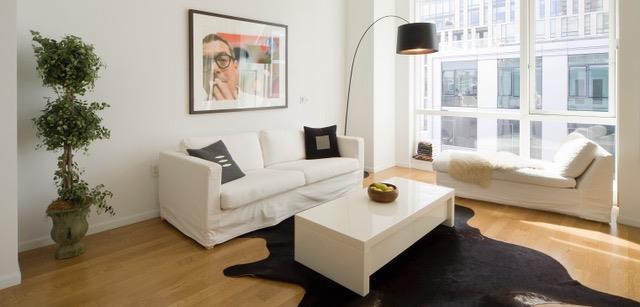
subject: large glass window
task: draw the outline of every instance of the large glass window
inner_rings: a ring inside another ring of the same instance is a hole
[[[473,61],[459,61],[455,62],[442,62],[442,105],[452,107],[477,107],[477,62]]]
[[[520,104],[520,71],[519,66],[520,58],[513,58],[511,59],[499,59],[497,63],[498,65],[498,108],[511,109],[518,109]]]
[[[417,81],[416,97],[421,100],[416,106],[416,141],[432,142],[435,156],[444,149],[456,149],[486,151],[507,151],[536,159],[551,160],[556,150],[569,133],[575,132],[583,134],[611,153],[615,152],[616,112],[613,94],[615,72],[610,64],[615,60],[609,38],[614,0],[454,0],[416,0],[417,21],[437,23],[440,52],[418,58],[416,64],[421,66],[415,70]],[[520,9],[526,10],[527,20],[520,20]],[[528,41],[521,45],[521,37],[526,37]],[[533,6],[522,5],[534,1]]]
[[[568,109],[572,111],[581,111],[604,112],[608,112],[608,54],[590,54],[588,55],[572,55],[568,57],[569,73],[569,90]]]

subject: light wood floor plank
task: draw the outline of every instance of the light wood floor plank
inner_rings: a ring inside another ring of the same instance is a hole
[[[305,291],[297,285],[252,278],[227,278],[222,273],[223,269],[234,264],[253,262],[269,256],[263,239],[235,239],[220,245],[211,250],[206,250],[164,221],[153,219],[89,236],[84,240],[88,252],[77,258],[61,261],[53,260],[54,246],[49,246],[21,253],[19,257],[23,278],[23,284],[0,291],[0,306],[200,306],[204,305],[265,306],[296,306],[303,296]],[[608,225],[550,213],[459,198],[456,203],[472,208],[476,214],[469,222],[487,237],[532,248],[553,257],[565,266],[573,278],[594,289],[640,300],[640,230],[622,225],[612,228]],[[373,174],[365,180],[364,185],[396,176],[428,182],[435,182],[435,173],[396,167]]]

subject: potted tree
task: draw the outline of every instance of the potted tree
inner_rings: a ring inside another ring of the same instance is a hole
[[[98,71],[105,66],[95,53],[92,45],[86,44],[78,37],[69,35],[58,41],[41,36],[39,32],[31,31],[38,72],[45,86],[52,88],[56,98],[48,98],[40,116],[33,119],[37,132],[37,136],[43,140],[37,147],[56,152],[61,152],[54,175],[54,181],[57,188],[58,198],[49,205],[46,212],[53,222],[51,233],[52,239],[59,244],[55,254],[56,259],[72,258],[81,254],[85,251],[84,244],[80,242],[88,230],[87,216],[91,206],[96,207],[98,213],[104,212],[115,215],[113,208],[106,203],[113,194],[101,184],[91,188],[81,177],[83,171],[74,160],[74,152],[80,150],[87,154],[91,141],[110,138],[110,131],[102,125],[102,118],[96,113],[110,106],[103,102],[88,102],[79,98],[94,87],[94,83],[98,76]]]

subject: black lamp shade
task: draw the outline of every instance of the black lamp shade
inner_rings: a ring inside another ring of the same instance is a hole
[[[435,24],[429,23],[407,23],[398,27],[397,34],[397,43],[396,54],[412,55],[418,55],[438,52],[438,43],[436,40],[436,28]]]

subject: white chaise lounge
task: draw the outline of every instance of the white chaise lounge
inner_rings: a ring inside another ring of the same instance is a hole
[[[305,148],[303,131],[271,130],[223,136],[185,138],[181,143],[179,151],[167,151],[160,154],[159,200],[161,216],[183,233],[208,248],[248,232],[275,224],[297,213],[319,204],[336,198],[354,188],[361,188],[364,162],[364,143],[361,138],[338,136],[338,147],[342,157],[311,160],[305,160]],[[221,166],[215,163],[187,155],[186,150],[205,147],[219,140],[223,141],[232,157],[246,176],[221,185]]]
[[[513,170],[492,171],[491,184],[486,187],[471,183],[461,181],[454,178],[449,174],[449,164],[451,156],[455,151],[444,151],[434,160],[433,167],[436,172],[437,184],[454,188],[457,196],[491,202],[548,211],[556,212],[602,222],[610,222],[613,202],[613,177],[614,169],[613,156],[599,145],[590,141],[580,134],[572,133],[566,139],[554,157],[554,162],[544,163],[541,169],[524,168]],[[594,150],[585,150],[581,153],[576,153],[575,144],[580,142],[584,144],[586,140]],[[491,153],[481,153],[481,155],[491,155]]]

